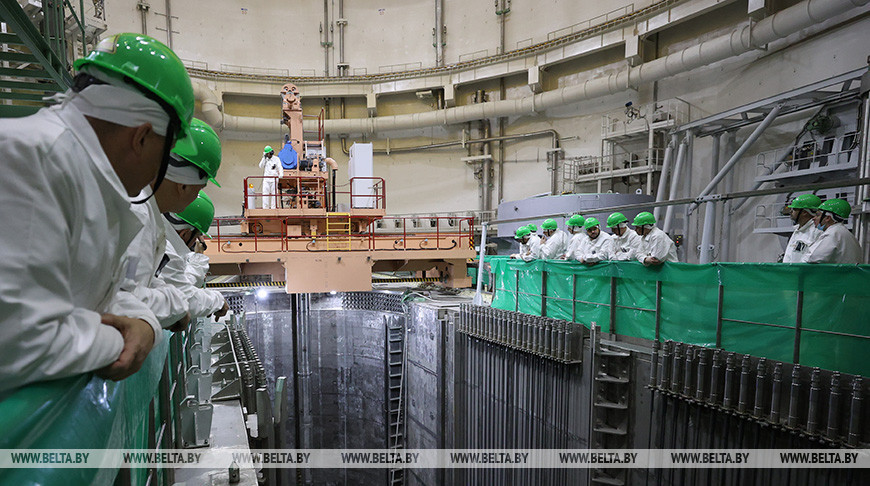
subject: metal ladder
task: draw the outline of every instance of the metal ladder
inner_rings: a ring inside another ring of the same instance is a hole
[[[326,223],[326,241],[327,251],[333,251],[338,250],[347,251],[351,250],[351,222],[349,213],[328,213]]]
[[[591,382],[590,425],[590,449],[629,449],[628,431],[630,414],[629,405],[631,378],[631,352],[601,341],[599,327],[593,325],[591,336],[592,344],[591,367],[592,378]],[[621,486],[626,485],[626,469],[592,469],[589,476],[590,484],[599,484]]]
[[[394,316],[385,316],[386,345],[386,358],[385,363],[386,371],[387,407],[387,444],[389,449],[402,449],[405,445],[405,431],[404,408],[405,404],[404,389],[405,330],[402,318]],[[404,483],[404,469],[389,469],[389,485],[399,485]]]
[[[67,14],[63,2],[44,2],[42,10],[26,12],[15,0],[0,0],[0,22],[6,23],[6,32],[0,33],[0,117],[19,117],[33,114],[45,105],[42,98],[63,91],[73,83],[68,70],[66,55],[68,45],[64,20]],[[69,15],[80,25],[79,16],[70,8]],[[37,18],[42,28],[41,33],[30,16]]]

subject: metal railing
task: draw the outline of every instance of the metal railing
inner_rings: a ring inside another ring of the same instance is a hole
[[[398,216],[388,216],[371,223],[367,229],[371,249],[376,249],[378,240],[384,241],[393,240],[392,249],[399,250],[445,250],[457,248],[461,248],[465,245],[470,248],[474,248],[474,217],[457,218],[449,217],[431,217],[424,220],[425,225],[414,227],[421,220],[414,218],[409,218]],[[387,228],[394,227],[395,231],[391,233],[376,230],[376,226],[380,223]],[[440,241],[444,239],[451,239],[450,246],[446,246]],[[430,238],[436,242],[431,245]]]
[[[791,220],[789,214],[790,212],[785,208],[788,203],[788,197],[783,202],[756,205],[754,219],[754,229],[757,232],[763,232],[776,231],[789,232],[793,230],[794,224]],[[844,199],[854,205],[855,191],[855,186],[832,189],[827,189],[814,192],[823,200],[837,198]],[[847,228],[851,228],[854,219],[850,218],[845,224]]]
[[[244,209],[256,209],[250,204],[260,200],[263,204],[270,198],[275,198],[276,208],[281,209],[304,209],[327,208],[326,179],[317,177],[293,176],[280,177],[276,176],[249,176],[244,179],[245,196],[243,204]],[[258,181],[261,188],[262,181],[273,180],[277,191],[273,193],[256,192],[256,187],[252,192],[251,187],[256,186]],[[311,189],[310,185],[316,185],[315,189]]]
[[[276,198],[276,209],[326,209],[336,205],[337,201],[331,201],[326,186],[327,178],[314,176],[249,176],[244,179],[244,193],[243,206],[245,210],[256,209],[257,201],[263,202],[269,198]],[[351,209],[371,209],[386,210],[386,194],[385,179],[377,177],[356,177],[349,180],[350,191],[335,191],[336,199],[340,196],[347,196],[346,200]],[[257,184],[261,189],[263,180],[274,180],[277,193],[265,193],[257,191]]]
[[[649,103],[637,106],[632,106],[622,110],[608,113],[602,116],[602,138],[607,139],[634,134],[647,133],[651,124],[656,128],[676,127],[689,122],[691,114],[689,103],[678,98],[673,98],[667,100]]]
[[[378,73],[394,73],[417,70],[422,68],[422,62],[417,62],[403,63],[388,65],[382,65],[378,67]]]
[[[246,66],[220,63],[220,67],[221,71],[232,73],[247,74],[270,76],[289,77],[289,69],[271,68],[264,67]]]
[[[632,3],[623,7],[617,8],[605,13],[560,29],[552,31],[547,34],[547,41],[551,41],[558,38],[574,35],[597,27],[604,29],[612,27],[623,17],[630,15],[634,12],[634,4]]]
[[[301,69],[301,76],[292,76],[297,81],[311,84],[334,83],[357,83],[363,81],[378,81],[402,79],[440,74],[503,62],[507,60],[521,58],[536,54],[601,33],[609,29],[630,25],[642,19],[656,14],[677,4],[689,0],[661,0],[647,7],[636,10],[622,17],[573,34],[529,45],[531,39],[525,39],[517,43],[517,49],[497,55],[465,62],[458,62],[444,66],[419,68],[414,70],[394,72],[381,72],[373,74],[355,74],[351,76],[315,76],[315,69]],[[211,78],[248,79],[266,82],[281,83],[287,82],[286,77],[276,76],[267,77],[246,73],[239,74],[223,71],[208,71],[194,70],[191,75]]]
[[[857,167],[859,154],[858,147],[858,131],[853,131],[844,134],[819,140],[810,140],[795,146],[762,152],[756,156],[756,177],[762,177],[775,175],[783,176],[800,171],[813,172],[813,170],[845,170]]]
[[[251,251],[265,253],[328,251],[328,238],[342,237],[349,241],[349,251],[418,250],[450,250],[456,248],[474,248],[474,217],[455,218],[445,217],[429,218],[430,226],[415,228],[413,224],[414,218],[388,217],[372,221],[365,217],[326,215],[325,218],[348,220],[352,228],[357,226],[357,231],[334,233],[289,234],[288,218],[282,217],[215,218],[211,231],[211,241],[216,246],[219,253],[250,253]],[[248,225],[249,231],[241,234],[237,227],[241,221]],[[266,228],[272,228],[272,232],[265,232]],[[378,224],[382,225],[380,230],[375,228]],[[228,228],[234,228],[233,232],[228,232]]]
[[[303,135],[307,133],[316,134],[316,141],[320,143],[322,148],[325,132],[324,128],[325,112],[325,108],[321,108],[321,109],[318,115],[311,115],[303,114],[303,120],[308,119],[317,119],[316,123],[317,127],[316,131],[314,130],[303,130]]]
[[[604,178],[629,176],[659,170],[664,158],[664,149],[657,148],[655,149],[642,149],[630,152],[624,152],[601,156],[590,156],[567,159],[562,162],[562,189],[566,192],[573,192],[575,184]]]

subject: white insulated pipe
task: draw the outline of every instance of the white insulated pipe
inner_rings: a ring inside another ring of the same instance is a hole
[[[370,118],[334,119],[324,121],[324,129],[327,134],[367,134],[457,124],[484,119],[524,115],[624,91],[628,88],[660,80],[709,64],[743,54],[790,35],[854,8],[866,5],[870,0],[806,0],[755,23],[735,28],[730,32],[636,67],[629,66],[608,75],[588,80],[583,83],[521,98],[486,102],[427,112]],[[280,125],[271,120],[248,117],[233,117],[232,124],[226,115],[224,129],[230,131],[280,133]]]

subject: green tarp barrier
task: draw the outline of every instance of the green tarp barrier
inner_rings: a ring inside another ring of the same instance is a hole
[[[652,340],[656,338],[657,315],[659,338],[709,347],[789,362],[794,359],[797,344],[799,364],[853,374],[870,375],[870,361],[862,356],[870,347],[870,265],[823,265],[744,263],[718,263],[703,265],[670,263],[657,267],[646,267],[637,262],[604,262],[591,266],[569,261],[541,260],[530,262],[488,256],[495,282],[494,308],[517,311],[538,316],[542,315],[601,327],[602,331]],[[797,329],[799,311],[801,316],[799,333]]]
[[[89,374],[34,384],[20,388],[0,398],[0,449],[148,449],[147,433],[149,405],[156,392],[167,357],[171,332],[164,330],[164,339],[151,351],[139,372],[120,382],[107,381]],[[112,485],[119,471],[108,469],[45,468],[36,469],[12,469],[0,470],[0,485],[21,485],[30,484],[67,486],[72,485]],[[145,485],[147,469],[131,470],[132,485]]]

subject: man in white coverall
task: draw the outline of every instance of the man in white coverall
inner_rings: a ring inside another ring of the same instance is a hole
[[[548,219],[543,222],[542,227],[546,240],[543,242],[541,251],[543,259],[555,259],[564,254],[569,242],[569,235],[564,231],[558,228],[557,222],[553,219]]]
[[[628,227],[628,219],[623,213],[615,212],[610,215],[607,220],[607,227],[612,229],[613,233],[613,244],[611,260],[622,261],[632,261],[637,258],[637,254],[640,249],[641,239],[635,231],[631,231]]]
[[[220,292],[203,288],[204,280],[209,268],[208,257],[200,253],[191,251],[190,247],[196,243],[198,234],[206,234],[214,216],[214,205],[210,199],[203,191],[182,213],[164,215],[167,228],[167,245],[166,252],[169,257],[169,261],[162,274],[166,282],[176,287],[184,293],[191,318],[205,317],[213,314],[216,319],[224,316],[230,308]]]
[[[851,207],[847,201],[840,199],[831,199],[820,204],[815,220],[818,229],[823,232],[819,239],[812,245],[801,261],[805,263],[858,264],[862,264],[863,252],[857,239],[844,225],[851,213]]]
[[[144,225],[130,209],[130,199],[164,171],[165,161],[176,139],[187,133],[194,109],[193,88],[183,63],[168,47],[149,37],[136,34],[121,34],[105,38],[87,57],[74,62],[79,73],[72,89],[57,97],[62,103],[24,118],[0,120],[0,157],[5,167],[0,183],[0,220],[7,229],[0,234],[0,336],[0,392],[30,383],[96,371],[102,377],[118,381],[136,372],[161,336],[159,324],[151,311],[131,294],[117,291],[126,269],[121,264],[126,247]]]
[[[599,221],[595,218],[591,217],[585,220],[584,225],[588,238],[582,242],[574,254],[574,259],[582,263],[589,264],[593,264],[610,259],[612,252],[612,236],[600,231]]]
[[[195,118],[191,121],[190,136],[194,149],[180,147],[173,150],[164,182],[156,191],[153,197],[144,204],[135,205],[132,209],[148,222],[131,244],[126,255],[130,262],[130,270],[121,287],[143,301],[154,313],[163,328],[178,331],[186,329],[191,317],[188,313],[187,297],[178,288],[165,282],[161,273],[170,258],[166,255],[167,235],[163,213],[182,211],[192,202],[209,180],[215,182],[221,159],[220,141],[213,129],[204,122]]]
[[[540,259],[541,253],[541,246],[540,237],[531,234],[531,230],[526,225],[517,229],[515,236],[515,239],[519,241],[520,245],[519,253],[511,255],[511,258],[516,259],[521,259],[527,262]]]
[[[564,260],[569,259],[573,259],[574,254],[584,240],[588,239],[588,238],[583,227],[585,220],[581,215],[573,215],[567,220],[566,225],[571,236],[565,251],[559,258]]]
[[[278,195],[277,178],[283,177],[283,167],[279,158],[275,154],[271,146],[265,146],[263,157],[259,163],[259,167],[264,169],[262,189],[262,209],[276,209],[277,205]]]
[[[805,194],[796,197],[788,207],[790,211],[790,218],[795,225],[795,229],[789,240],[783,256],[782,263],[800,263],[811,246],[821,237],[822,233],[816,226],[814,218],[822,201],[819,197],[813,194]]]
[[[655,217],[649,212],[641,212],[634,219],[633,224],[636,228],[636,232],[641,238],[640,250],[638,251],[637,260],[647,266],[654,265],[660,265],[665,262],[678,262],[676,251],[676,246],[667,234],[655,226]]]

